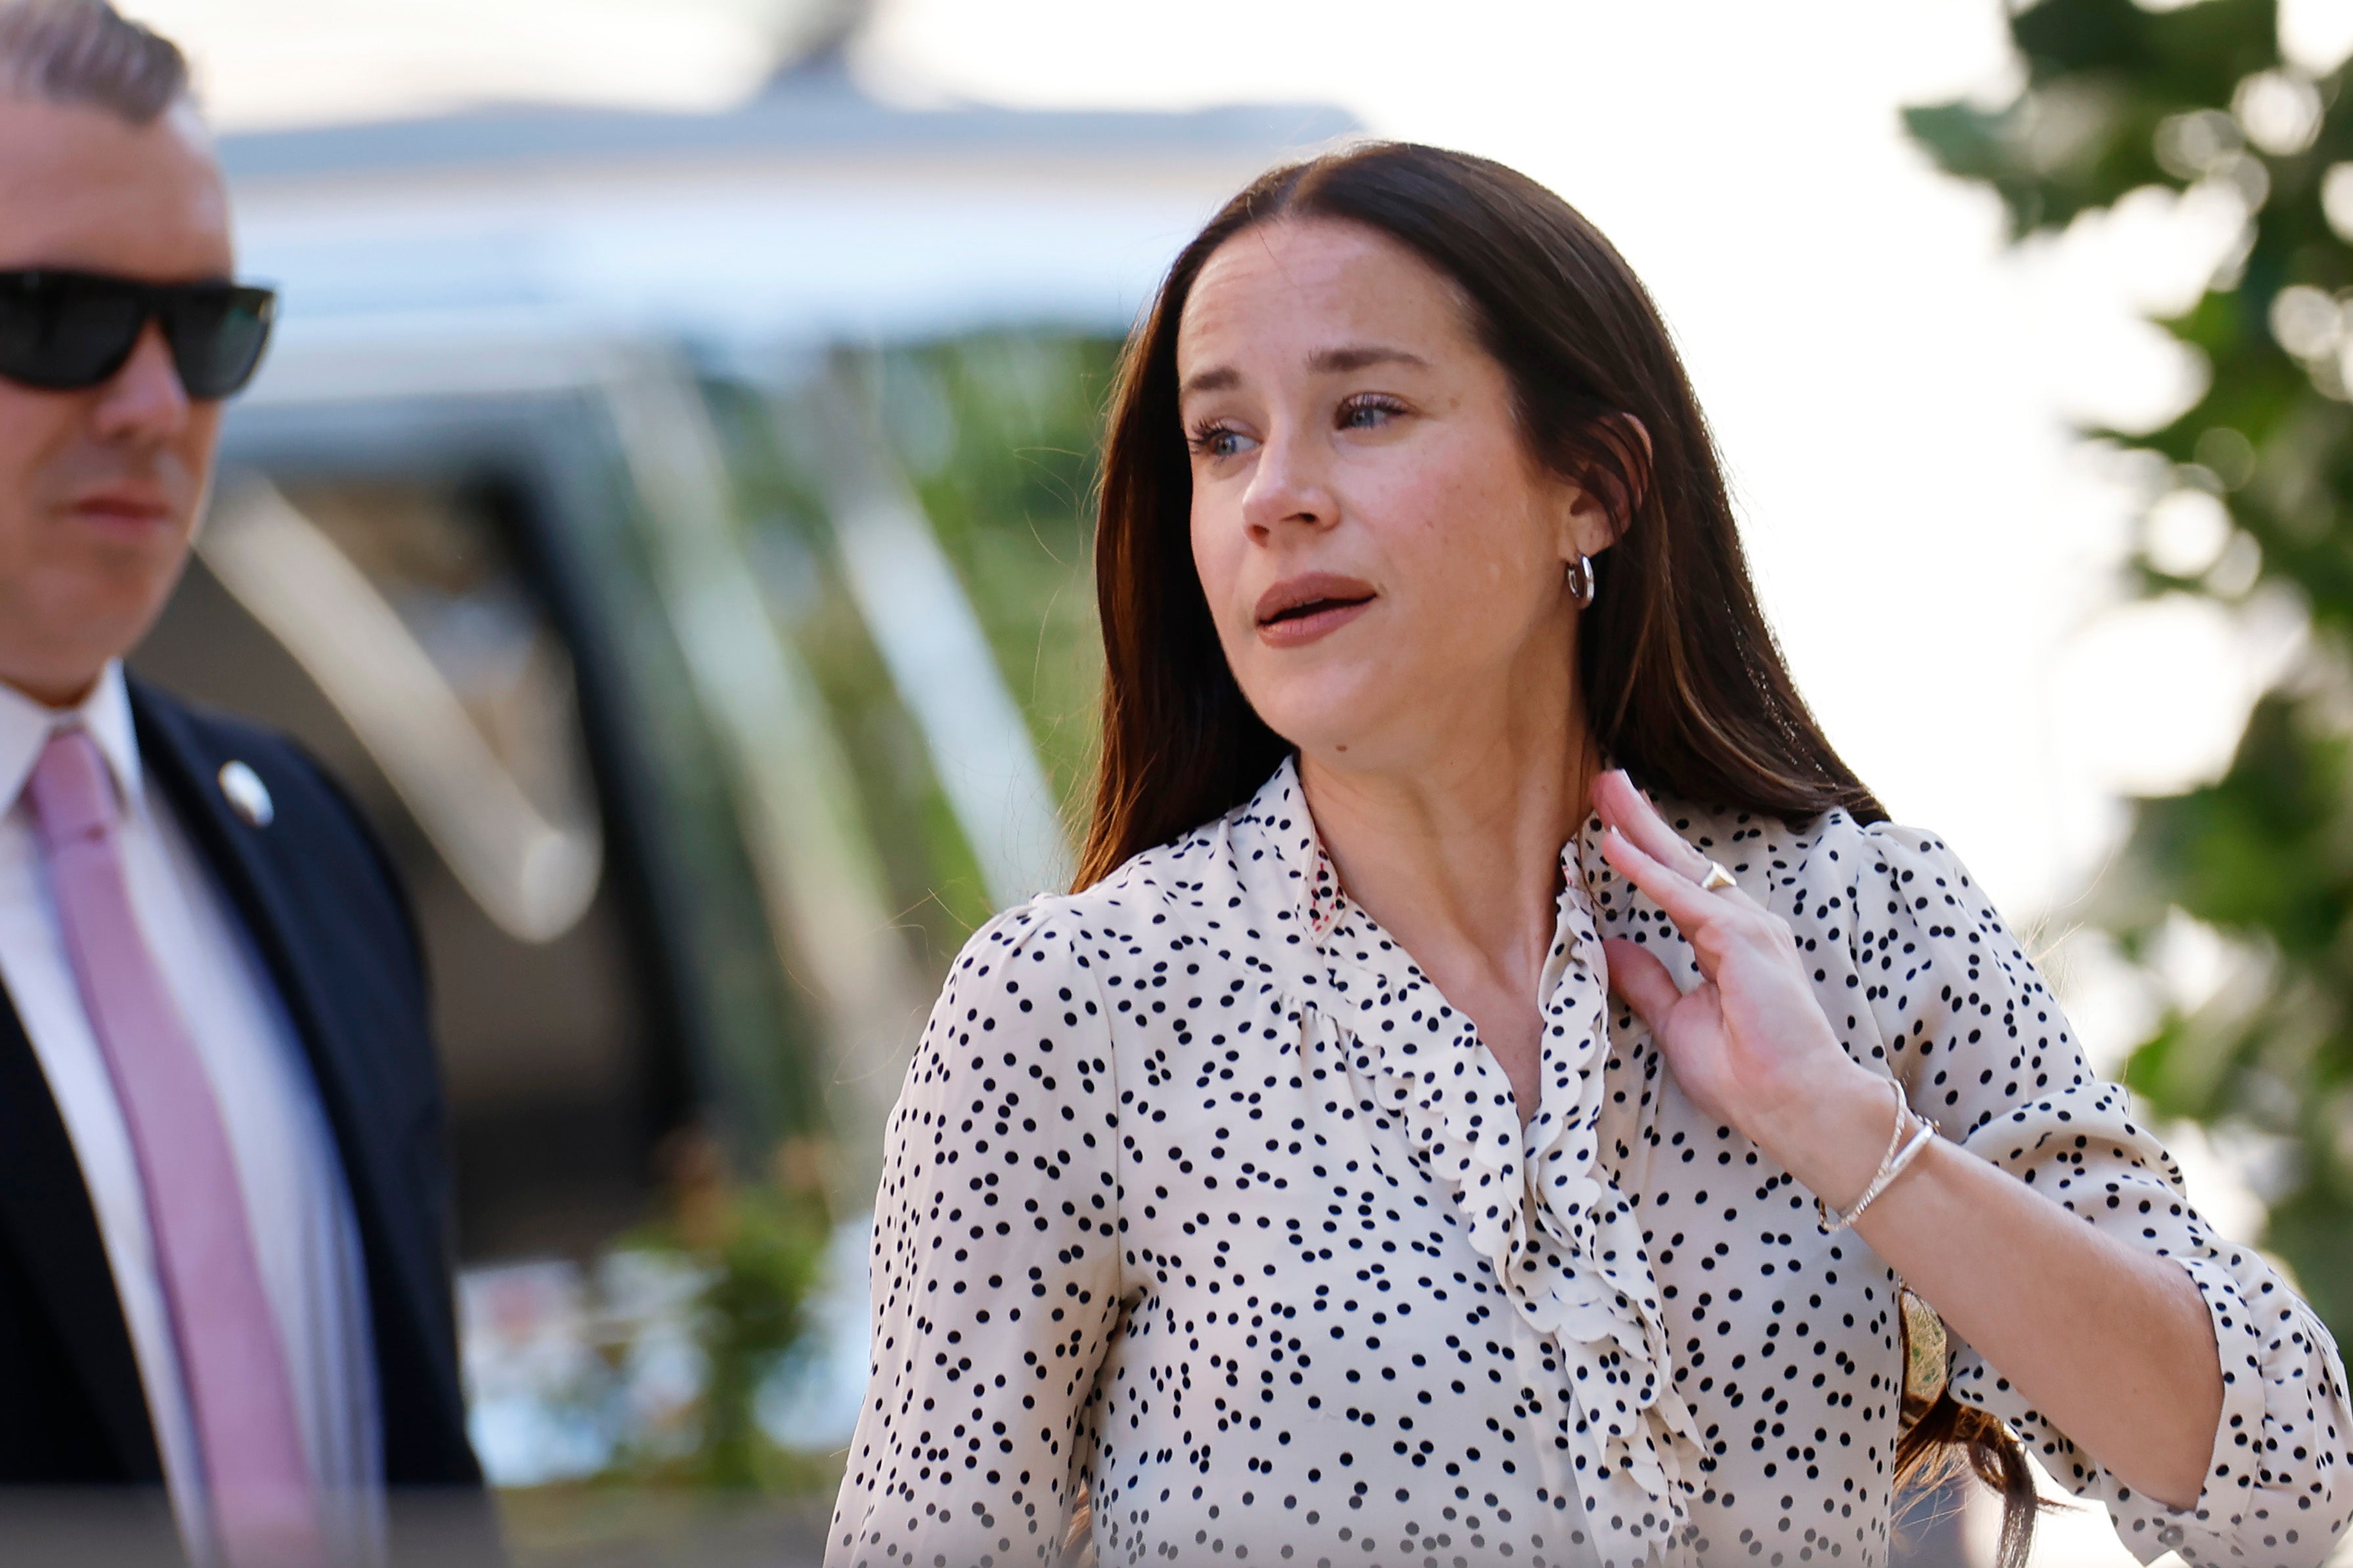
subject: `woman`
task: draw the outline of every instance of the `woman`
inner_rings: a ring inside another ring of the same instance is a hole
[[[2262,1260],[2215,1237],[2117,1088],[2094,1079],[2029,959],[1939,840],[1893,826],[1806,713],[1755,604],[1711,441],[1655,310],[1615,251],[1557,197],[1497,164],[1417,146],[1370,145],[1271,174],[1235,199],[1182,254],[1127,355],[1106,452],[1097,569],[1108,662],[1102,773],[1079,892],[1035,900],[975,935],[934,1012],[893,1120],[877,1217],[875,1367],[828,1547],[835,1565],[1050,1562],[1086,1495],[1099,1560],[1396,1564],[1882,1562],[1907,1402],[1900,1281],[1923,1300],[1908,1462],[1943,1447],[2011,1481],[2012,1554],[2028,1522],[2011,1427],[2146,1558],[2317,1563],[2353,1512],[2344,1373],[2325,1330]]]

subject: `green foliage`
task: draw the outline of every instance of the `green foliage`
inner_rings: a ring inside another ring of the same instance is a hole
[[[1119,344],[1112,340],[991,333],[890,355],[883,370],[883,411],[944,548],[954,560],[1015,699],[1021,704],[1057,799],[1073,822],[1092,769],[1101,657],[1092,589],[1091,507],[1102,418]],[[928,422],[914,410],[933,402],[947,423],[927,440],[911,427]]]
[[[2047,0],[2012,17],[2012,34],[2029,68],[2028,89],[2002,110],[1988,110],[1960,103],[1907,110],[1906,124],[1952,174],[1989,183],[2002,195],[2017,234],[2063,226],[2084,210],[2106,206],[2125,192],[2144,184],[2181,183],[2158,159],[2157,131],[2168,117],[2218,105],[2227,108],[2239,80],[2276,62],[2273,0],[2211,0],[2176,11],[2151,14],[2127,0]]]
[[[1010,694],[1022,710],[1057,804],[1072,822],[1091,772],[1101,659],[1092,587],[1090,510],[1101,415],[1119,344],[1112,340],[1050,332],[1002,331],[880,349],[857,356],[855,381],[865,383],[884,435],[966,594]],[[778,623],[787,628],[821,692],[859,786],[860,806],[903,932],[922,970],[937,975],[992,910],[973,853],[931,765],[928,752],[846,583],[831,523],[806,452],[777,432],[796,410],[771,392],[717,382],[705,387],[744,506],[751,553]]]
[[[2210,1002],[2168,1016],[2129,1061],[2126,1081],[2158,1112],[2272,1140],[2284,1151],[2264,1241],[2288,1262],[2340,1338],[2353,1326],[2353,417],[2342,366],[2353,315],[2353,249],[2328,220],[2329,172],[2353,159],[2353,103],[2344,69],[2312,82],[2282,61],[2274,0],[2209,0],[2158,13],[2123,0],[2043,0],[2010,18],[2027,81],[2016,100],[1995,110],[1960,103],[1908,110],[1907,125],[1949,173],[1990,185],[2003,199],[2014,236],[2060,229],[2148,185],[2236,202],[2247,216],[2241,244],[2189,311],[2160,324],[2205,359],[2209,387],[2180,418],[2150,434],[2086,433],[2163,458],[2176,485],[2223,498],[2234,530],[2232,551],[2260,550],[2260,571],[2184,579],[2143,556],[2133,567],[2143,593],[2291,594],[2308,612],[2313,634],[2295,668],[2257,705],[2225,775],[2179,796],[2136,802],[2134,825],[2101,917],[2131,952],[2151,953],[2153,935],[2177,909],[2221,932],[2232,951],[2232,974]]]
[[[764,1381],[802,1331],[804,1303],[815,1283],[831,1232],[822,1185],[823,1156],[816,1145],[789,1142],[778,1155],[771,1180],[736,1183],[714,1144],[691,1138],[671,1152],[671,1213],[664,1221],[626,1240],[626,1246],[670,1257],[701,1280],[689,1313],[693,1341],[704,1362],[701,1393],[689,1415],[690,1440],[682,1445],[649,1444],[620,1455],[614,1478],[724,1489],[794,1489],[805,1470],[767,1438],[754,1417],[755,1400]]]

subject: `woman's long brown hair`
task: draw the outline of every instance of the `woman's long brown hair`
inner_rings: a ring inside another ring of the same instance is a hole
[[[1190,556],[1190,468],[1177,405],[1177,330],[1191,288],[1207,259],[1236,234],[1279,220],[1337,220],[1376,230],[1413,251],[1462,290],[1482,343],[1508,374],[1523,439],[1555,471],[1621,500],[1622,533],[1595,563],[1597,597],[1579,617],[1577,655],[1585,709],[1599,747],[1649,788],[1698,803],[1802,821],[1841,806],[1866,823],[1885,820],[1884,809],[1831,747],[1798,692],[1756,598],[1714,441],[1666,329],[1646,290],[1611,245],[1565,201],[1533,180],[1489,160],[1416,144],[1372,142],[1271,171],[1231,199],[1176,259],[1150,310],[1128,343],[1114,387],[1101,482],[1095,566],[1105,661],[1101,753],[1076,885],[1089,887],[1137,853],[1174,838],[1247,801],[1290,750],[1248,705],[1227,665]],[[1898,1469],[1940,1479],[1953,1459],[2000,1482],[2006,1494],[2004,1563],[2021,1562],[2032,1512],[2013,1482],[2027,1474],[2015,1437],[1996,1419],[1943,1396],[1913,1424]]]

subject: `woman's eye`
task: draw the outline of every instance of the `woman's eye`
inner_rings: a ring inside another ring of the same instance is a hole
[[[1228,426],[1213,426],[1200,428],[1192,433],[1188,444],[1196,455],[1219,459],[1234,457],[1244,449],[1247,439],[1241,433]]]
[[[1382,398],[1353,399],[1340,406],[1338,426],[1344,429],[1368,429],[1380,427],[1403,412],[1402,408],[1393,401]]]

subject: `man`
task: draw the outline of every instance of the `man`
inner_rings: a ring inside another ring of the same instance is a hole
[[[153,1523],[170,1556],[235,1568],[293,1568],[412,1554],[386,1496],[438,1487],[480,1523],[480,1475],[464,1431],[448,1268],[443,1119],[416,931],[384,858],[343,795],[281,738],[191,709],[123,675],[120,660],[148,629],[182,570],[206,494],[222,405],[259,358],[272,302],[263,290],[235,289],[224,182],[190,101],[180,51],[95,0],[0,0],[0,1475],[21,1508],[0,1517],[0,1559],[24,1561],[33,1521],[98,1483],[148,1489],[66,1516],[77,1551],[123,1553]]]

